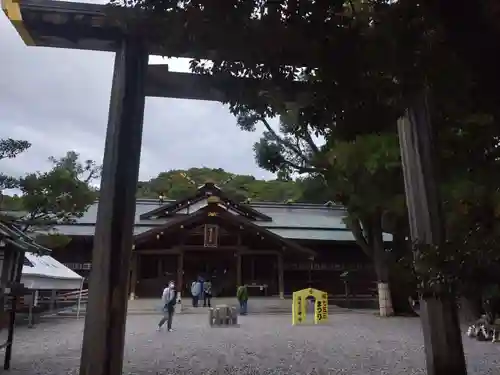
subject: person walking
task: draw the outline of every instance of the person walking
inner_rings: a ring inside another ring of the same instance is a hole
[[[240,309],[240,315],[245,315],[247,314],[248,300],[248,290],[246,285],[242,285],[238,287],[236,296],[239,303]]]
[[[204,296],[203,303],[203,307],[211,307],[212,289],[212,284],[209,278],[204,282],[203,286]]]
[[[194,280],[191,286],[192,302],[193,307],[198,307],[198,303],[201,292],[201,284],[200,282],[196,280],[195,282]]]
[[[160,331],[165,322],[167,322],[167,328],[169,332],[172,332],[172,324],[175,306],[176,304],[177,294],[175,289],[175,285],[173,281],[170,281],[168,285],[164,290],[162,294],[163,310],[164,315],[158,324],[157,330]]]

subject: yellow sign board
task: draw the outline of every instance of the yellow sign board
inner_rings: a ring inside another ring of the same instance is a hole
[[[292,308],[292,324],[294,325],[301,324],[306,322],[306,317],[308,300],[311,299],[314,301],[314,324],[325,322],[328,320],[328,293],[312,288],[308,288],[306,289],[300,290],[293,293]]]

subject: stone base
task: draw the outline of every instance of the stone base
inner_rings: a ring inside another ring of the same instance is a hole
[[[212,327],[219,327],[238,326],[238,313],[236,308],[226,305],[219,305],[214,308],[210,308],[208,312],[209,324]]]
[[[181,291],[177,292],[176,301],[175,310],[175,314],[179,314],[182,313],[183,309],[182,306],[182,302]]]
[[[378,288],[379,308],[381,317],[386,317],[393,316],[394,312],[392,304],[392,300],[388,283],[382,283],[378,282]]]

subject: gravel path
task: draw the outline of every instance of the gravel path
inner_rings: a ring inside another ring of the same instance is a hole
[[[382,319],[368,314],[334,314],[327,326],[309,326],[291,327],[289,316],[252,316],[242,317],[239,328],[209,328],[205,315],[178,315],[174,322],[175,332],[155,332],[155,326],[158,318],[154,316],[132,316],[128,317],[124,370],[124,374],[324,374],[381,375],[425,374],[421,332],[419,319],[403,318]],[[83,320],[67,320],[43,323],[35,329],[18,328],[10,375],[64,375],[77,374],[81,345]],[[500,374],[500,344],[482,343],[465,338],[464,342],[469,366],[469,375]]]

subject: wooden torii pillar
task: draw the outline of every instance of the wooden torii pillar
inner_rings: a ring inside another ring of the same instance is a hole
[[[144,85],[149,55],[141,40],[129,36],[122,41],[119,49],[116,53],[108,122],[106,137],[97,221],[93,252],[93,265],[89,283],[89,293],[79,375],[118,375],[122,373],[128,290],[130,263],[133,241],[133,229],[135,214],[135,197],[137,186],[141,149],[145,100]]]
[[[405,117],[398,122],[398,128],[410,227],[411,239],[419,245],[442,245],[444,241],[444,218],[442,214],[435,171],[436,160],[435,155],[433,131],[429,113],[428,94],[425,92],[413,101],[413,107],[407,110]],[[457,311],[456,300],[448,292],[435,291],[439,293],[422,295],[421,317],[427,368],[427,375],[442,375],[446,374],[467,375],[460,327]]]

